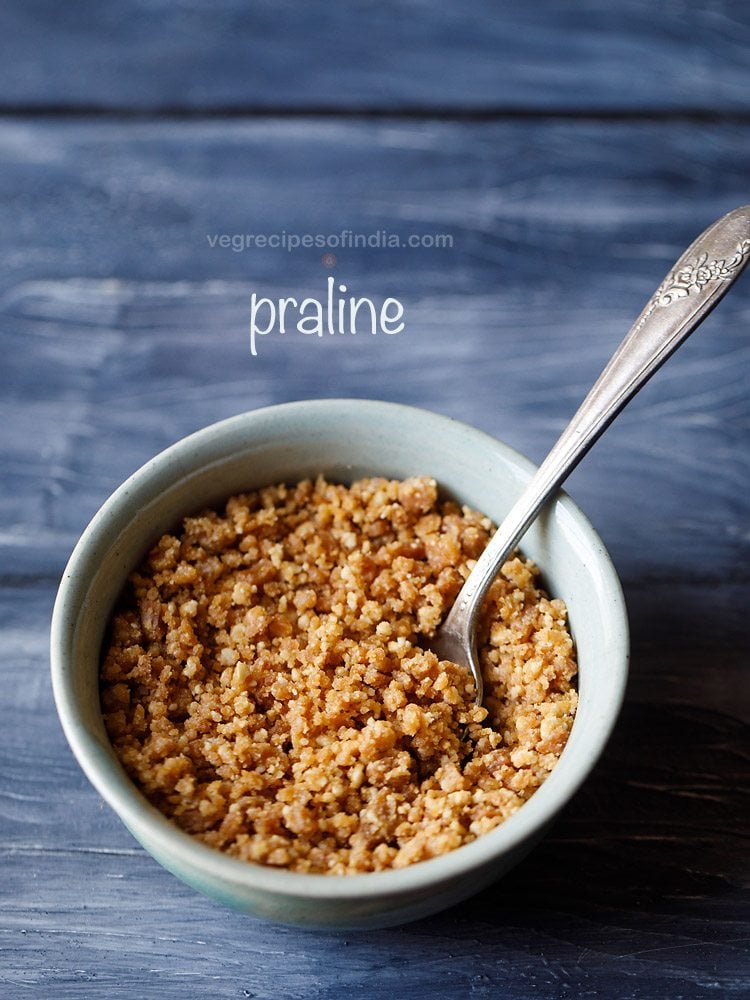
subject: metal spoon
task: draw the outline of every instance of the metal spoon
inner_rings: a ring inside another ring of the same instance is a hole
[[[477,623],[482,601],[498,572],[538,514],[613,419],[665,361],[699,325],[728,290],[750,259],[750,205],[741,207],[720,218],[692,243],[657,289],[558,440],[500,526],[468,576],[448,616],[428,645],[439,657],[468,667],[476,683],[478,705],[483,701],[483,681],[476,648]]]

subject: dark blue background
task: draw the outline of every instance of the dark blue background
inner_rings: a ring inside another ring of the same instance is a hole
[[[747,277],[623,415],[570,481],[570,490],[601,532],[623,579],[634,634],[632,677],[620,726],[598,769],[539,848],[506,879],[458,908],[401,929],[350,935],[318,934],[276,927],[225,910],[179,884],[140,849],[83,777],[58,728],[48,677],[47,627],[57,582],[75,539],[110,491],[156,451],[205,424],[249,408],[297,398],[349,395],[410,402],[465,419],[540,460],[633,319],[683,247],[716,217],[750,198],[750,7],[725,0],[658,5],[648,0],[452,5],[417,1],[356,4],[151,2],[61,4],[7,0],[0,11],[0,454],[0,855],[0,977],[6,997],[344,997],[663,998],[738,997],[747,993],[746,769],[749,462],[750,283]],[[251,358],[247,333],[250,293],[321,297],[329,272],[358,294],[402,300],[407,329],[395,338],[265,338]],[[340,250],[330,272],[319,250],[211,249],[208,233],[333,232],[449,233],[452,249]]]

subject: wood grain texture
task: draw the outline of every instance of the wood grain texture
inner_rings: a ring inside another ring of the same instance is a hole
[[[746,200],[750,127],[533,122],[479,124],[367,122],[79,123],[0,121],[0,468],[0,855],[0,979],[6,996],[333,998],[355,996],[558,998],[740,998],[747,992],[747,627],[750,502],[750,287],[746,278],[633,404],[575,474],[570,490],[598,527],[624,580],[633,633],[633,674],[621,724],[600,765],[540,848],[499,884],[442,915],[398,930],[343,936],[278,928],[222,909],[183,886],[143,853],[82,776],[56,722],[48,677],[47,628],[57,580],[79,532],[110,491],[153,453],[199,426],[251,407],[311,396],[370,396],[415,403],[464,419],[540,459],[641,306],[685,244],[717,215]],[[397,338],[266,338],[251,358],[247,333],[249,293],[319,295],[328,274],[319,251],[211,250],[206,234],[343,230],[450,233],[453,249],[339,250],[334,275],[361,294],[402,298],[408,326]]]
[[[8,473],[0,504],[15,527],[4,543],[41,570],[47,543],[56,551],[55,573],[71,543],[106,494],[157,450],[206,422],[271,402],[320,395],[379,396],[433,408],[475,424],[539,460],[680,250],[712,219],[744,200],[750,128],[706,127],[699,130],[686,126],[526,123],[495,125],[236,124],[184,125],[20,125],[12,121],[0,130],[0,246],[6,262],[0,287],[6,349],[2,373]],[[622,417],[569,483],[571,491],[600,526],[624,576],[721,581],[745,579],[748,553],[748,297],[743,282]],[[328,273],[319,250],[211,249],[207,235],[288,232],[335,234],[343,231],[448,234],[452,249],[339,249],[335,276],[357,294],[400,297],[407,311],[407,330],[396,337],[327,338],[267,337],[251,358],[248,337],[249,295],[322,295]]]
[[[750,107],[748,88],[750,9],[738,0],[689,0],[655,6],[650,0],[579,0],[574,4],[543,0],[528,4],[482,0],[469,6],[413,0],[320,5],[297,0],[232,1],[218,5],[207,0],[178,0],[169,4],[143,0],[104,4],[89,0],[62,6],[52,0],[5,0],[0,11],[0,32],[6,53],[0,64],[0,103],[6,107],[35,108],[208,111],[313,109],[454,111],[500,109],[544,113],[552,111],[658,111],[747,112]]]

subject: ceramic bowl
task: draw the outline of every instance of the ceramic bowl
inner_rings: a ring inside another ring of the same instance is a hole
[[[292,482],[321,473],[333,481],[348,482],[368,474],[399,478],[426,473],[436,478],[444,494],[482,511],[499,523],[535,469],[530,462],[504,444],[469,426],[430,412],[383,402],[360,400],[320,400],[291,403],[245,413],[201,430],[162,452],[135,473],[106,502],[81,537],[65,571],[52,617],[51,654],[54,695],[65,734],[84,772],[134,836],[157,861],[194,888],[222,902],[278,922],[329,928],[390,926],[433,913],[471,895],[514,865],[530,850],[585,779],[603,749],[620,709],[627,672],[628,646],[627,620],[620,583],[601,541],[571,498],[561,494],[525,535],[521,549],[538,563],[550,594],[565,599],[578,655],[580,704],[568,743],[550,778],[517,813],[493,831],[451,853],[398,870],[342,876],[300,874],[245,862],[200,844],[152,807],[125,774],[107,739],[101,715],[97,681],[103,637],[112,609],[130,571],[137,565],[151,544],[185,516],[232,494],[283,481]]]

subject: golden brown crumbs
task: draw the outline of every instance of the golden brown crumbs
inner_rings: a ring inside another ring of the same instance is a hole
[[[231,497],[222,513],[210,511],[185,519],[181,533],[162,537],[130,580],[122,609],[115,614],[101,675],[101,697],[107,731],[124,767],[153,804],[184,829],[207,844],[249,861],[305,872],[341,874],[400,867],[448,852],[491,830],[517,810],[545,780],[565,746],[576,709],[575,662],[563,601],[550,599],[535,586],[536,566],[518,557],[506,562],[486,601],[479,640],[485,684],[485,708],[473,705],[474,688],[467,671],[421,648],[420,637],[432,636],[491,534],[491,521],[476,512],[439,500],[435,480],[420,476],[402,482],[371,478],[346,487],[318,479]]]

